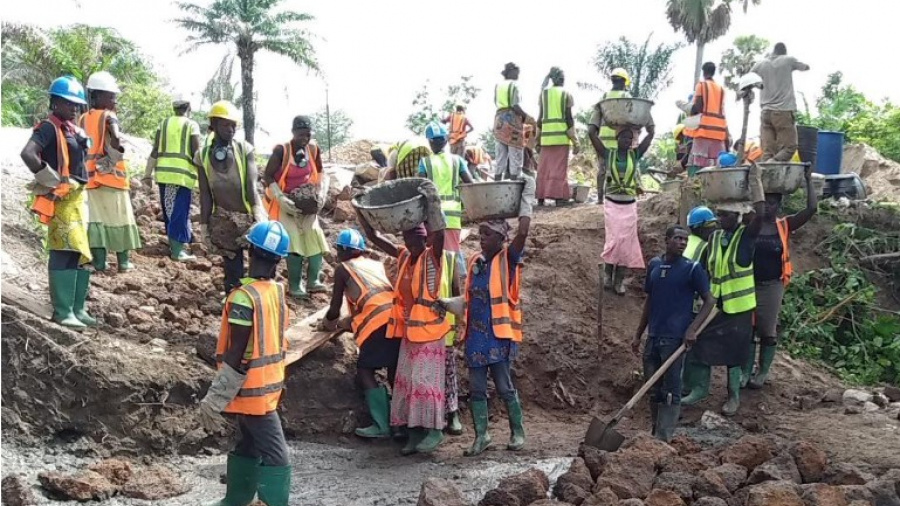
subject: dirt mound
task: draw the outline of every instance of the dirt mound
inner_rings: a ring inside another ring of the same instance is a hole
[[[875,200],[889,200],[900,202],[900,163],[884,158],[873,148],[865,144],[852,144],[844,147],[841,169],[843,173],[853,172],[858,174],[866,184],[868,197]]]
[[[350,142],[334,148],[331,153],[331,159],[336,163],[340,163],[352,165],[356,165],[371,161],[371,157],[370,150],[377,144],[375,141],[362,139]]]

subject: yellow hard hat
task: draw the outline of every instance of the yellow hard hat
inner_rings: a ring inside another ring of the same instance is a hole
[[[611,77],[619,77],[625,80],[626,86],[630,86],[630,77],[627,71],[623,68],[619,67],[614,69],[611,73]]]
[[[674,127],[673,132],[673,137],[677,140],[682,133],[685,128],[685,124],[679,124]]]
[[[240,117],[237,109],[230,101],[222,100],[213,104],[208,114],[208,118],[220,118],[236,122],[236,123],[240,121]]]

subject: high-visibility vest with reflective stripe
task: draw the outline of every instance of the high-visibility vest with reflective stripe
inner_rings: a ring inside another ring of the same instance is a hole
[[[440,265],[434,265],[433,251],[429,246],[413,264],[410,252],[405,248],[401,248],[398,260],[398,271],[394,286],[394,303],[387,334],[393,338],[406,338],[413,342],[430,342],[444,338],[451,328],[450,322],[446,319],[444,310],[436,311],[436,299],[441,297],[440,288],[442,273],[438,269],[443,268],[443,260]],[[408,269],[413,268],[411,289],[412,301],[403,301],[401,284]],[[428,282],[429,276],[436,281],[435,292],[429,289]],[[404,303],[411,305],[409,316],[405,318]]]
[[[516,86],[515,81],[510,80],[506,80],[495,86],[495,105],[498,110],[510,108],[513,106],[512,100],[513,92]]]
[[[456,272],[457,261],[456,257],[459,253],[445,250],[442,260],[441,277],[439,297],[444,298],[449,298],[453,296],[452,293],[453,280]],[[448,321],[450,328],[445,337],[445,344],[448,346],[453,346],[456,336],[456,317],[451,312],[447,312],[444,318]]]
[[[459,166],[464,163],[461,158],[446,151],[424,159],[427,178],[434,182],[437,188],[446,222],[446,229],[461,229],[462,205],[458,188],[459,182]]]
[[[465,139],[467,135],[466,128],[466,117],[465,113],[457,112],[453,112],[450,116],[450,120],[449,143],[455,144]]]
[[[608,150],[607,163],[606,194],[611,195],[621,195],[636,196],[638,187],[637,180],[635,162],[635,154],[634,150],[628,150],[626,154],[626,170],[624,175],[619,172],[617,149]]]
[[[431,155],[432,151],[427,141],[421,137],[418,137],[402,142],[397,149],[397,154],[396,163],[394,167],[396,178],[400,179],[405,178],[418,177],[419,163],[421,159]]]
[[[749,267],[741,267],[737,261],[737,254],[742,236],[745,230],[743,225],[734,233],[724,253],[722,248],[723,230],[716,230],[709,239],[708,270],[711,277],[711,294],[721,301],[722,309],[725,313],[730,314],[742,313],[756,308],[755,287],[752,261]]]
[[[306,154],[310,173],[308,183],[318,186],[320,182],[322,169],[318,166],[316,162],[319,158],[319,148],[317,144],[310,143],[306,147]],[[293,156],[293,150],[291,141],[289,141],[282,145],[283,151],[281,169],[281,175],[276,182],[281,190],[285,191],[287,179]],[[274,196],[271,191],[267,186],[264,192],[265,202],[265,206],[270,220],[281,220],[280,208],[281,204]]]
[[[98,162],[107,157],[107,121],[109,117],[115,118],[115,112],[99,109],[92,109],[80,117],[80,125],[92,141],[88,151],[85,163],[89,179],[86,188],[93,189],[102,186],[119,189],[129,189],[130,185],[127,175],[127,168],[124,159],[118,161],[113,168],[98,170]]]
[[[372,333],[383,327],[388,325],[393,305],[393,290],[387,278],[383,264],[374,260],[362,257],[356,257],[342,263],[360,290],[360,296],[355,300],[351,300],[349,296],[345,296],[353,315],[351,325],[354,333],[357,346],[361,346]]]
[[[514,281],[510,282],[509,277],[508,247],[504,247],[491,261],[491,269],[489,285],[489,293],[491,308],[491,324],[495,338],[501,339],[510,339],[516,342],[521,342],[523,338],[522,329],[522,312],[519,298],[522,264],[516,265]],[[465,295],[466,303],[466,315],[467,327],[472,324],[468,321],[468,308],[471,301],[471,285],[474,273],[474,268],[479,259],[483,258],[480,254],[472,257],[468,263],[468,270]]]
[[[566,93],[563,87],[559,86],[553,86],[547,88],[542,92],[541,99],[542,110],[540,143],[544,146],[550,146],[569,145],[570,141],[566,132],[568,128],[566,121]]]
[[[217,346],[217,360],[219,368],[223,367],[222,358],[231,345],[230,325],[228,320],[235,291],[241,291],[248,295],[253,304],[253,325],[248,348],[242,359],[242,365],[246,372],[246,378],[242,387],[236,397],[224,408],[226,413],[249,415],[263,415],[276,410],[283,389],[285,365],[284,361],[286,345],[285,334],[287,323],[288,310],[282,285],[271,280],[259,280],[235,289],[226,300],[221,322],[221,328]]]
[[[57,162],[57,170],[60,176],[61,183],[46,195],[35,195],[31,210],[35,213],[42,224],[48,225],[55,214],[55,203],[67,196],[74,187],[70,178],[70,154],[63,127],[63,122],[52,113],[46,121],[53,125],[56,134]],[[33,130],[39,131],[40,123]]]
[[[193,154],[191,150],[191,139],[194,122],[189,118],[182,116],[172,116],[162,122],[156,147],[157,154],[156,173],[156,181],[160,184],[175,185],[192,189],[196,188],[198,179],[197,170],[193,163]]]
[[[790,249],[789,245],[790,237],[790,232],[787,218],[778,218],[776,221],[776,225],[783,248],[782,253],[782,274],[781,279],[785,287],[789,284],[793,273],[792,263],[790,257]]]
[[[614,149],[618,148],[617,131],[611,127],[605,125],[605,123],[600,126],[599,135],[602,142],[607,149]],[[631,94],[625,90],[610,90],[604,94],[603,99],[618,98],[630,98]]]
[[[247,153],[251,150],[246,143],[237,139],[233,139],[231,145],[238,170],[241,184],[242,198],[248,213],[252,214],[252,206],[247,191],[246,178],[247,180]],[[206,172],[207,180],[211,182],[212,174],[215,172],[211,164],[210,153],[215,142],[211,139],[202,150],[202,160],[203,166]],[[216,202],[213,202],[214,207]]]
[[[683,256],[695,262],[699,262],[707,246],[707,243],[697,235],[691,234],[688,239],[687,245],[683,253]]]
[[[697,90],[695,95],[703,97],[703,109],[701,112],[700,124],[698,128],[690,131],[685,130],[685,134],[693,138],[700,138],[725,141],[728,133],[727,126],[724,114],[724,93],[723,88],[712,80],[705,80],[697,84]]]

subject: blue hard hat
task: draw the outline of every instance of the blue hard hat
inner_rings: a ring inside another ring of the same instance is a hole
[[[287,257],[290,242],[290,238],[283,225],[277,221],[266,221],[254,224],[250,229],[245,237],[250,244],[260,249],[281,257]]]
[[[707,223],[716,221],[716,217],[712,210],[705,206],[699,206],[692,209],[687,216],[687,225],[692,228],[701,226]]]
[[[441,137],[446,138],[448,135],[447,129],[441,124],[435,122],[431,122],[426,128],[425,133],[426,138],[430,140],[436,138]]]
[[[366,250],[366,245],[363,237],[356,229],[345,229],[340,232],[336,241],[336,245],[340,247],[362,251]]]
[[[75,77],[71,76],[64,76],[56,79],[51,83],[49,90],[50,95],[62,98],[70,102],[82,105],[86,105],[85,90]]]
[[[718,165],[721,167],[732,167],[736,165],[738,160],[736,154],[729,152],[723,151],[718,154]]]

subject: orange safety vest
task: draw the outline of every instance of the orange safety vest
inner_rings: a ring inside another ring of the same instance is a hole
[[[728,133],[724,112],[724,93],[723,88],[712,80],[705,80],[697,84],[694,97],[703,97],[703,108],[699,127],[695,129],[684,129],[684,135],[693,138],[700,138],[725,141]]]
[[[393,290],[388,281],[382,263],[364,257],[357,257],[342,263],[358,286],[360,290],[359,298],[355,300],[346,299],[353,314],[351,326],[356,338],[356,344],[360,347],[371,334],[382,327],[388,325],[394,301]]]
[[[307,155],[310,165],[310,176],[309,183],[315,185],[320,184],[322,168],[317,165],[319,150],[318,145],[310,143],[306,146],[307,151]],[[277,182],[279,187],[282,191],[285,189],[288,172],[292,159],[292,148],[291,141],[282,145],[283,149],[283,157],[281,169],[281,176]],[[271,190],[267,187],[264,193],[267,212],[270,220],[280,220],[280,202],[272,195]]]
[[[250,343],[241,363],[246,373],[246,379],[241,389],[236,396],[225,408],[226,413],[249,415],[263,415],[276,410],[284,387],[285,365],[284,361],[286,345],[285,335],[288,311],[283,286],[271,280],[257,280],[236,289],[248,294],[253,303],[253,324]],[[223,367],[223,357],[231,344],[228,317],[232,304],[230,295],[226,300],[221,322],[221,329],[217,347],[217,360],[218,368]]]
[[[491,271],[489,285],[489,290],[491,306],[491,322],[495,337],[499,339],[511,339],[516,342],[521,342],[523,338],[522,329],[522,312],[520,302],[520,286],[522,266],[520,262],[515,268],[515,278],[510,284],[509,279],[508,247],[504,247],[494,258],[491,262]],[[477,255],[471,258],[468,264],[468,272],[465,291],[466,305],[465,320],[468,324],[468,309],[470,302],[471,285],[474,274],[473,268],[481,256]]]
[[[413,298],[411,311],[408,320],[404,314],[404,303],[400,286],[404,276],[411,263],[411,253],[405,248],[401,248],[398,260],[398,272],[394,287],[394,301],[388,329],[388,336],[394,338],[406,338],[413,342],[428,342],[443,339],[451,329],[451,325],[444,311],[435,311],[436,301],[440,296],[441,263],[435,266],[433,251],[429,246],[419,257],[413,267],[411,292]],[[430,290],[428,285],[429,269],[433,272],[435,291]]]
[[[776,224],[781,242],[783,247],[782,258],[782,275],[781,279],[785,288],[789,283],[793,273],[792,263],[790,257],[790,253],[789,242],[790,232],[787,218],[776,218]]]
[[[92,189],[104,186],[112,188],[128,190],[130,185],[127,175],[127,168],[124,160],[120,160],[111,170],[101,165],[98,171],[98,161],[107,156],[106,142],[107,138],[107,121],[110,116],[115,118],[115,112],[99,109],[92,109],[80,117],[80,125],[92,141],[86,159],[86,165],[89,181],[86,187]]]
[[[69,151],[63,127],[64,122],[52,114],[45,120],[53,125],[56,131],[57,147],[57,168],[61,181],[59,185],[50,192],[44,195],[36,195],[31,210],[38,215],[39,220],[43,225],[48,225],[55,214],[55,208],[56,202],[66,197],[73,187],[70,177],[70,160]],[[41,124],[37,125],[34,130],[38,130]]]
[[[449,139],[451,144],[455,144],[465,139],[467,135],[465,127],[466,125],[466,117],[464,113],[455,112],[450,114],[450,126]]]

